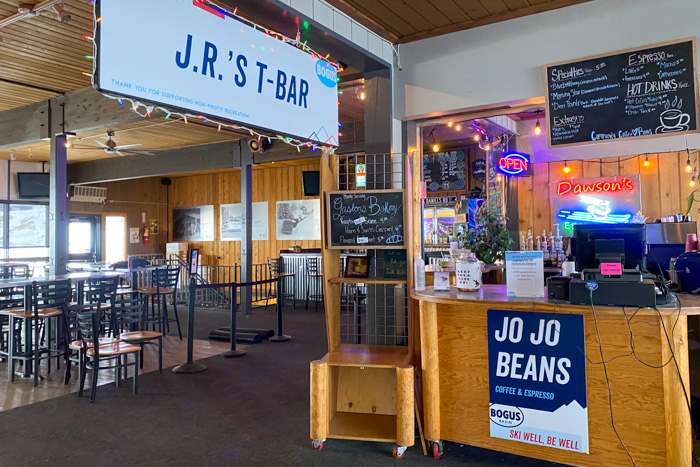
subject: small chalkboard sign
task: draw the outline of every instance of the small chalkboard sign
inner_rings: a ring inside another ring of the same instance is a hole
[[[635,138],[644,138],[697,133],[700,114],[700,102],[698,98],[697,55],[695,38],[690,38],[559,63],[544,66],[548,143],[549,148]]]
[[[486,179],[486,159],[478,159],[472,162],[472,176],[477,182],[484,183]]]
[[[467,162],[465,152],[461,150],[455,150],[428,155],[424,155],[423,160],[424,165],[423,172],[427,190],[432,192],[441,191],[451,191],[464,189],[466,185],[466,172]]]
[[[384,278],[407,278],[407,259],[406,250],[386,250],[384,253]]]
[[[402,190],[370,190],[366,191],[347,191],[331,192],[327,194],[327,231],[329,249],[356,249],[399,248],[404,246],[404,213],[403,198],[404,194]]]

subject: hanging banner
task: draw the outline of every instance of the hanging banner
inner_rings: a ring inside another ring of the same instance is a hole
[[[487,310],[488,335],[490,436],[559,449],[584,453],[589,453],[586,377],[583,315],[527,312],[499,310]]]
[[[641,192],[639,175],[628,175],[626,176],[604,177],[570,180],[556,181],[552,183],[552,202],[554,222],[562,226],[561,232],[563,236],[571,236],[573,232],[573,224],[581,223],[625,224],[630,222],[632,218],[636,213],[641,211]]]
[[[125,96],[162,105],[172,110],[190,112],[195,115],[209,116],[332,146],[338,146],[337,70],[332,65],[198,1],[148,0],[96,0],[96,14],[100,19],[96,36],[97,52],[96,88],[102,92]]]

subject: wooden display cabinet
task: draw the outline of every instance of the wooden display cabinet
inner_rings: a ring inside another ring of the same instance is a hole
[[[324,440],[329,438],[396,443],[393,453],[396,458],[402,458],[406,448],[415,444],[415,400],[414,385],[412,304],[410,299],[407,312],[408,334],[408,346],[341,344],[340,333],[340,305],[342,284],[350,283],[396,285],[406,287],[412,280],[412,256],[410,252],[410,231],[406,228],[403,248],[407,248],[407,278],[398,279],[356,278],[336,277],[340,270],[340,249],[330,248],[326,215],[326,193],[338,190],[338,156],[326,154],[321,157],[321,197],[323,209],[322,226],[324,247],[322,253],[324,277],[325,309],[329,352],[321,359],[310,363],[310,433],[313,449],[322,450]],[[404,224],[410,226],[411,213],[404,188]]]

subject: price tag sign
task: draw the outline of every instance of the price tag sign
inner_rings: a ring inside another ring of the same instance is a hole
[[[366,164],[357,164],[356,167],[356,186],[359,187],[366,187]]]

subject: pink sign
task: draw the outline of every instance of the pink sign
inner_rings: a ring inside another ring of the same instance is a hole
[[[622,275],[622,263],[601,263],[601,273],[604,275]]]

